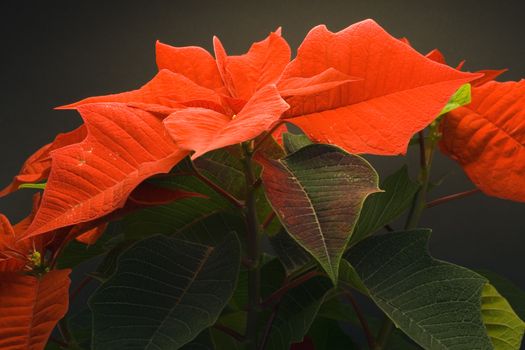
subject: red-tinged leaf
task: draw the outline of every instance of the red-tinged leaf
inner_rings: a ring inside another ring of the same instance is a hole
[[[96,227],[87,231],[76,237],[76,240],[79,242],[87,245],[91,245],[95,244],[105,231],[108,225],[108,223],[104,223],[99,226]]]
[[[215,91],[199,86],[188,78],[180,74],[174,73],[166,69],[159,72],[153,79],[137,90],[115,94],[87,98],[75,103],[59,107],[56,109],[74,109],[82,105],[94,103],[106,102],[137,103],[164,105],[170,107],[178,107],[182,103],[190,103],[193,101],[209,101],[220,105],[220,99]]]
[[[69,275],[71,270],[54,270],[41,277],[9,273],[0,273],[0,348],[4,350],[40,350],[44,348],[53,329],[58,321],[66,314],[68,307],[68,294],[70,282]]]
[[[232,97],[249,100],[256,91],[267,85],[277,83],[283,71],[290,60],[291,52],[290,48],[286,41],[280,36],[280,29],[276,32],[271,34],[265,39],[259,42],[253,44],[246,54],[238,56],[227,56],[225,50],[217,37],[214,37],[214,46],[218,67],[226,86]]]
[[[263,165],[262,179],[267,199],[290,236],[315,258],[326,271],[334,283],[337,284],[340,260],[357,221],[364,201],[368,195],[378,191],[378,176],[374,169],[361,157],[349,154],[339,148],[329,145],[311,144],[279,160],[269,160],[259,159]]]
[[[272,125],[279,120],[282,113],[287,110],[289,106],[280,96],[275,86],[269,85],[257,91],[237,116],[228,116],[208,109],[198,108],[188,108],[174,113],[164,120],[164,124],[178,146],[186,150],[196,151],[192,158],[196,158],[203,154],[213,150],[250,140],[254,138],[263,132],[269,130]]]
[[[175,73],[181,74],[199,85],[221,93],[226,93],[224,85],[215,60],[210,53],[200,47],[191,46],[187,47],[175,47],[161,43],[157,40],[156,47],[156,60],[159,70],[167,69]]]
[[[413,134],[422,129],[435,119],[453,94],[464,84],[480,76],[477,74],[463,73],[424,57],[406,44],[391,36],[372,20],[365,20],[337,33],[329,32],[325,26],[318,26],[311,31],[299,48],[297,57],[287,68],[283,75],[283,79],[294,77],[312,77],[331,67],[350,76],[360,77],[364,80],[345,84],[297,105],[292,104],[288,115],[289,121],[300,127],[313,141],[337,144],[352,153],[368,153],[386,155],[393,155],[405,153],[409,141]]]
[[[97,219],[123,206],[131,192],[144,180],[153,175],[167,172],[188,154],[176,146],[165,130],[161,119],[150,113],[121,104],[108,104],[100,103],[77,107],[87,127],[88,135],[84,141],[52,152],[52,169],[43,196],[41,205],[32,224],[24,236],[33,236],[60,228]]]
[[[470,105],[459,108],[447,114],[441,125],[443,136],[440,144],[442,151],[459,162],[471,180],[485,193],[489,195],[512,200],[525,202],[525,79],[518,82],[489,82],[481,86],[472,88],[472,101]]]
[[[68,145],[82,141],[86,135],[86,130],[84,126],[80,126],[80,127],[70,132],[58,135],[53,142],[44,146],[27,159],[18,175],[17,174],[10,185],[9,185],[0,192],[0,197],[2,197],[17,190],[21,184],[28,183],[35,183],[45,180],[49,175],[51,164],[50,152]]]

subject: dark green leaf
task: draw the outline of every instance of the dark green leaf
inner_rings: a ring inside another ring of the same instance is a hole
[[[482,319],[481,308],[481,295],[486,279],[470,270],[434,259],[428,254],[427,245],[431,230],[415,230],[370,237],[353,247],[346,256],[359,275],[374,301],[395,323],[403,331],[425,349],[493,349]]]
[[[275,252],[286,270],[287,276],[299,270],[312,260],[310,254],[292,238],[290,236],[282,226],[276,235],[269,236],[269,240]]]
[[[160,236],[151,237],[137,243],[120,256],[116,273],[96,291],[90,301],[90,305],[94,318],[94,349],[178,349],[192,340],[205,329],[214,324],[233,293],[240,264],[240,250],[238,240],[232,233],[222,244],[213,247]]]
[[[322,277],[317,277],[289,291],[282,299],[278,306],[277,312],[268,337],[266,350],[288,350],[291,343],[297,342],[301,342],[314,320],[327,292],[331,289],[330,281],[326,278]]]
[[[336,284],[340,261],[359,215],[363,202],[368,195],[378,191],[377,185],[378,179],[377,174],[367,161],[360,157],[347,153],[340,148],[328,145],[314,144],[307,146],[279,161],[269,160],[264,166],[262,177],[268,199],[288,233],[318,261]]]
[[[352,340],[349,335],[343,332],[338,322],[330,319],[321,318],[317,318],[313,324],[308,334],[313,340],[315,346],[315,350],[354,350],[361,349]]]
[[[302,134],[284,133],[283,136],[283,144],[287,154],[290,154],[295,152],[313,143],[311,141],[306,135]]]
[[[370,235],[399,217],[410,207],[415,194],[419,188],[419,184],[410,180],[406,166],[403,167],[383,181],[380,187],[384,192],[375,193],[369,196],[365,202],[351,239],[350,245],[354,244]]]
[[[96,257],[105,254],[119,244],[124,241],[124,235],[121,234],[121,222],[112,222],[108,227],[104,233],[94,245],[86,245],[75,240],[69,243],[61,254],[58,260],[58,268],[62,269],[67,268],[71,268]]]

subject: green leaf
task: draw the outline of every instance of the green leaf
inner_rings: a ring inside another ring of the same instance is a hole
[[[311,144],[312,144],[312,142],[306,135],[302,134],[284,133],[283,136],[283,144],[287,154],[290,154],[295,152]]]
[[[308,334],[313,340],[315,346],[315,350],[330,350],[343,349],[347,350],[360,349],[352,340],[349,335],[343,332],[338,322],[330,319],[321,318],[317,318],[311,328]]]
[[[455,109],[462,106],[471,103],[471,85],[468,83],[460,87],[454,94],[450,99],[447,104],[442,110],[438,116],[438,117]]]
[[[198,198],[196,197],[179,200],[167,205],[158,206],[144,209],[129,215],[123,220],[124,231],[127,237],[139,239],[149,236],[153,233],[170,235],[176,233],[217,212],[231,209],[231,204],[209,187],[193,176],[187,175],[182,175],[165,179],[153,181],[156,185],[204,194],[209,198]]]
[[[385,179],[382,183],[380,187],[384,192],[375,193],[369,196],[365,202],[349,245],[353,245],[370,235],[399,217],[411,206],[413,198],[419,189],[419,184],[410,180],[406,166],[403,167]]]
[[[46,184],[45,182],[43,183],[25,183],[18,186],[18,189],[39,189],[43,190],[46,188]]]
[[[484,287],[482,293],[482,303],[481,307],[483,319],[488,334],[491,340],[495,350],[519,350],[525,330],[525,324],[516,314],[506,299],[500,295],[496,289],[492,285],[487,283]]]
[[[338,277],[339,264],[356,222],[365,199],[369,194],[379,191],[377,187],[378,175],[368,162],[359,156],[352,155],[335,146],[319,144],[313,144],[303,148],[281,160],[268,160],[264,166],[262,176],[267,198],[288,233],[318,261],[335,283]]]
[[[59,257],[57,264],[59,269],[72,268],[96,257],[107,253],[117,246],[121,244],[125,239],[123,234],[121,234],[121,222],[113,222],[108,225],[108,227],[102,236],[98,239],[96,243],[92,245],[87,245],[74,240],[69,243]]]
[[[213,350],[215,349],[209,330],[205,330],[199,334],[195,339],[185,345],[180,349],[184,350]]]
[[[137,243],[120,256],[116,273],[96,291],[89,303],[93,313],[93,343],[94,349],[128,349],[132,348],[149,349],[178,349],[195,338],[205,329],[214,324],[233,293],[240,264],[240,247],[235,235],[231,234],[222,244],[213,247],[160,236],[151,237]]]
[[[356,270],[373,300],[393,321],[397,326],[417,343],[426,349],[493,349],[482,320],[481,307],[481,295],[486,279],[474,272],[459,266],[433,259],[429,254],[427,248],[430,231],[422,229],[369,237],[350,249],[346,257]]]
[[[351,264],[346,260],[342,260],[340,267],[340,281],[345,284],[359,291],[364,295],[369,295],[369,291],[360,278],[357,272]]]
[[[297,342],[301,342],[308,331],[314,320],[327,292],[331,289],[330,281],[326,278],[322,277],[315,277],[307,282],[291,290],[285,294],[278,305],[278,309],[267,340],[267,345],[265,349],[272,350],[289,350],[291,343]]]
[[[245,193],[245,186],[243,165],[239,158],[235,157],[225,149],[220,149],[206,154],[194,161],[195,165],[202,174],[237,198],[241,198]]]
[[[287,275],[290,275],[299,270],[307,264],[312,261],[310,254],[291,237],[282,226],[276,235],[269,236],[269,240],[277,256],[285,268]]]
[[[486,277],[490,282],[498,291],[504,298],[508,300],[513,309],[519,317],[523,320],[525,320],[525,292],[508,279],[491,271],[483,270],[477,270],[478,273]]]

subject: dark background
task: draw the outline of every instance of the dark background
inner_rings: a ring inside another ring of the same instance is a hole
[[[365,18],[374,18],[394,36],[407,36],[418,51],[424,53],[438,46],[443,51],[452,65],[467,58],[466,69],[501,68],[511,69],[501,79],[517,80],[525,76],[525,1],[341,1],[163,1],[4,1],[0,6],[1,47],[0,142],[0,188],[8,184],[27,156],[44,144],[51,141],[56,133],[71,130],[81,122],[74,111],[52,111],[53,107],[75,101],[83,97],[135,89],[147,81],[155,74],[154,44],[157,39],[176,46],[197,45],[211,50],[212,35],[219,35],[230,54],[243,53],[252,42],[264,38],[270,31],[282,25],[284,35],[294,50],[311,27],[324,22],[333,32]],[[421,224],[434,229],[431,245],[433,256],[473,268],[490,269],[503,275],[525,289],[523,247],[525,240],[525,205],[478,195],[427,210]],[[440,156],[434,166],[436,177],[450,172],[444,184],[430,196],[438,197],[474,187],[453,162]],[[0,200],[0,211],[16,222],[28,214],[32,190],[23,190]],[[372,161],[383,177],[396,170],[405,159],[373,157]],[[417,157],[409,154],[410,167],[415,170]]]

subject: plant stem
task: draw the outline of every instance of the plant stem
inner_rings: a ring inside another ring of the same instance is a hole
[[[422,132],[419,133],[420,153],[420,170],[419,179],[421,187],[416,196],[414,205],[407,221],[405,229],[414,229],[418,224],[422,214],[426,206],[426,199],[430,181],[430,174],[435,148],[439,139],[439,123],[436,121],[431,124],[429,132],[429,142],[425,145],[425,139]]]
[[[89,276],[86,276],[75,289],[71,294],[70,299],[70,301],[73,301],[83,289],[86,286],[93,280],[93,277]]]
[[[63,343],[66,344],[66,348],[69,349],[79,349],[79,347],[76,341],[71,333],[69,329],[69,326],[67,318],[63,318],[58,322],[57,326],[62,337],[64,341]]]
[[[194,175],[217,193],[223,197],[231,203],[238,208],[243,208],[243,204],[236,198],[219,186],[213,182],[201,173],[192,161],[190,161],[191,167]]]
[[[345,290],[344,295],[351,304],[361,324],[363,331],[365,335],[370,349],[376,349],[376,341],[370,330],[370,328],[367,321],[353,296],[349,290]]]
[[[279,301],[286,292],[300,285],[317,276],[324,275],[316,270],[312,270],[288,282],[274,292],[260,304],[265,307]]]
[[[460,199],[471,195],[480,192],[480,190],[476,188],[470,190],[442,197],[429,202],[426,204],[426,208],[431,208],[439,205],[445,203],[458,199]]]
[[[435,148],[440,137],[439,128],[439,119],[431,124],[429,128],[429,134],[428,138],[429,142],[425,143],[424,132],[419,132],[420,169],[419,180],[421,186],[415,198],[406,223],[405,228],[407,230],[416,228],[423,212],[427,205],[426,199],[430,183],[430,174]],[[384,350],[388,342],[389,337],[394,329],[394,325],[392,321],[389,317],[385,315],[380,331],[377,337],[377,343],[374,350]]]
[[[212,327],[226,334],[239,342],[243,342],[244,341],[244,337],[243,335],[228,327],[224,326],[220,324],[216,324]]]
[[[264,350],[266,346],[269,336],[279,308],[280,304],[281,303],[278,303],[273,306],[272,311],[268,319],[260,345],[258,349],[260,350]]]
[[[253,169],[252,158],[253,150],[251,150],[249,144],[245,143],[242,145],[244,155],[243,159],[246,187],[246,195],[244,208],[247,228],[247,252],[249,260],[251,264],[248,271],[248,310],[246,328],[246,337],[248,348],[255,350],[257,349],[257,333],[258,317],[260,301],[260,240],[259,227],[256,208],[256,189],[254,185],[256,182]]]
[[[381,326],[377,339],[377,341],[373,349],[374,350],[381,350],[386,349],[386,346],[389,338],[391,334],[394,329],[394,325],[392,321],[387,317],[385,317]]]

